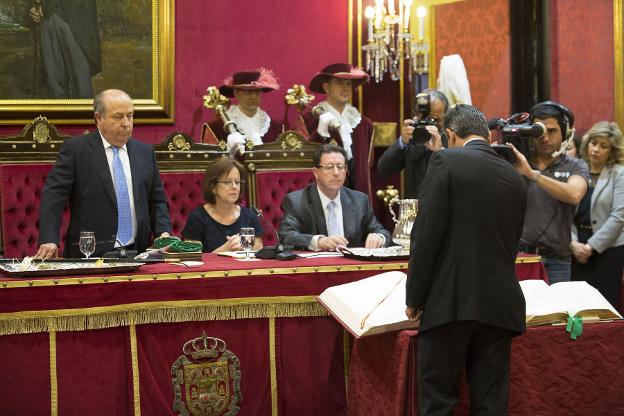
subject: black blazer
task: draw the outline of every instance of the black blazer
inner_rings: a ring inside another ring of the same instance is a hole
[[[117,231],[117,203],[111,174],[99,132],[94,133],[66,140],[61,147],[54,166],[46,179],[41,198],[39,226],[39,244],[55,242],[58,246],[62,215],[66,202],[69,202],[71,216],[65,244],[64,257],[82,257],[78,245],[80,231],[94,231],[97,243],[94,255],[99,255],[113,249]],[[131,170],[134,202],[137,220],[135,247],[140,253],[150,245],[152,233],[159,235],[163,232],[171,232],[171,227],[167,202],[152,146],[131,138],[127,143],[127,147]]]
[[[301,190],[290,193],[284,197],[281,207],[284,213],[279,229],[280,238],[283,243],[299,247],[308,247],[314,235],[327,235],[327,230],[324,212],[318,192],[316,183],[314,183]],[[379,233],[385,236],[387,245],[391,244],[391,235],[377,220],[371,208],[367,195],[361,192],[342,187],[340,193],[343,217],[343,226],[345,237],[349,242],[349,247],[363,247],[368,233]]]
[[[432,154],[419,202],[419,212],[412,230],[411,247],[406,294],[406,305],[423,309],[420,327],[421,331],[450,322],[470,320],[508,329],[519,333],[525,330],[525,301],[515,274],[515,260],[525,212],[527,195],[526,183],[514,167],[497,155],[485,141],[476,140],[461,148],[446,149]]]

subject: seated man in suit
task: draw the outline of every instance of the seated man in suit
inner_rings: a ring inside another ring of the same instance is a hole
[[[256,145],[274,141],[283,130],[283,124],[272,120],[268,114],[260,108],[262,93],[280,89],[273,72],[267,69],[261,68],[256,70],[236,72],[224,81],[224,85],[219,87],[219,92],[226,97],[235,97],[238,104],[231,105],[226,112],[227,116],[237,126],[239,133],[230,134],[225,131],[223,121],[218,118],[204,125],[202,131],[202,142],[215,144],[221,141],[227,141],[229,151],[239,144],[244,144],[248,138]]]
[[[130,250],[144,251],[150,244],[152,235],[168,236],[171,231],[168,205],[161,181],[153,147],[131,137],[133,126],[133,103],[128,94],[119,90],[106,90],[96,96],[93,104],[98,131],[65,141],[60,148],[56,162],[46,180],[41,197],[39,225],[39,247],[36,256],[40,258],[58,257],[59,238],[62,216],[65,205],[69,202],[70,222],[65,243],[64,257],[75,258],[82,256],[78,246],[80,231],[93,231],[97,242],[94,256],[115,250],[121,253]]]
[[[388,245],[391,241],[391,235],[378,221],[375,217],[366,194],[343,187],[347,173],[346,153],[343,148],[333,145],[322,145],[316,149],[313,158],[314,164],[313,173],[317,181],[304,189],[287,194],[282,203],[284,213],[279,230],[280,237],[284,243],[313,250],[334,250],[339,246],[364,246],[368,248],[378,248]]]

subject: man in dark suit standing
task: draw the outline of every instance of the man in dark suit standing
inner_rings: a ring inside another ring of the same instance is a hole
[[[347,173],[347,159],[345,150],[335,145],[322,145],[314,151],[313,160],[314,164],[313,173],[317,181],[304,189],[287,194],[282,203],[283,216],[280,226],[279,233],[283,243],[315,250],[334,250],[339,246],[363,246],[369,248],[378,248],[388,245],[391,241],[391,235],[378,221],[375,217],[366,194],[343,187]]]
[[[39,248],[36,256],[42,258],[58,257],[59,237],[62,213],[68,201],[71,216],[65,244],[64,257],[81,257],[78,244],[80,231],[94,231],[97,243],[95,252],[96,256],[115,249],[144,251],[150,244],[152,234],[159,236],[168,236],[171,229],[168,207],[152,146],[131,138],[134,112],[132,100],[125,92],[118,90],[105,90],[94,98],[94,111],[98,131],[68,140],[61,146],[56,162],[46,180],[41,198],[39,228]]]
[[[419,212],[412,230],[411,247],[406,294],[406,314],[411,319],[421,318],[417,349],[419,408],[419,415],[452,415],[459,395],[459,377],[461,369],[465,364],[471,394],[472,414],[487,415],[507,415],[511,338],[525,331],[525,301],[515,274],[515,262],[526,207],[527,191],[523,178],[511,165],[496,154],[489,145],[489,132],[484,115],[473,106],[461,104],[451,109],[443,120],[450,148],[432,155],[420,198]]]

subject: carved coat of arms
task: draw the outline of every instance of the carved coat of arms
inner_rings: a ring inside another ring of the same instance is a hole
[[[239,358],[226,348],[226,344],[223,340],[203,334],[199,337],[188,341],[183,346],[183,353],[174,363],[171,370],[174,398],[173,411],[182,416],[233,416],[238,414],[242,400],[240,389],[241,372]]]

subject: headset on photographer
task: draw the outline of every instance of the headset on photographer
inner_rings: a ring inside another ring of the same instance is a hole
[[[562,132],[563,139],[559,150],[555,151],[551,154],[551,157],[555,158],[565,153],[568,145],[573,139],[575,134],[574,121],[575,120],[573,112],[565,106],[559,103],[549,100],[537,104],[532,107],[530,111],[530,117],[532,122],[534,118],[534,112],[544,106],[548,106],[553,107],[562,113],[564,121],[564,127],[565,131]]]

